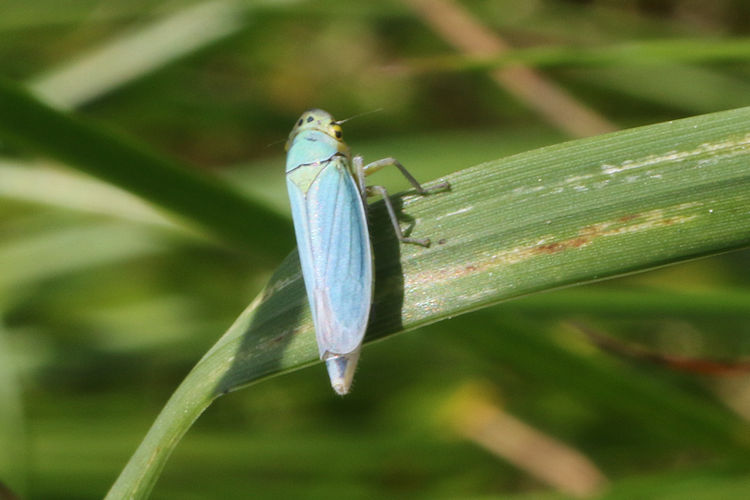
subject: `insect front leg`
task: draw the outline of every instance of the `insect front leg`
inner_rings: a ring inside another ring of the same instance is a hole
[[[449,183],[444,182],[429,189],[424,189],[414,177],[394,158],[385,158],[368,164],[363,166],[363,160],[361,156],[354,156],[353,163],[358,185],[364,199],[374,194],[378,194],[382,197],[387,209],[392,224],[397,237],[401,242],[416,244],[426,247],[430,247],[430,238],[421,239],[405,237],[400,226],[393,206],[388,196],[388,193],[385,187],[377,185],[371,186],[366,185],[366,176],[377,171],[386,166],[396,166],[415,188],[419,194],[424,195],[434,191],[446,189],[450,187]]]
[[[388,157],[367,164],[362,167],[363,172],[365,177],[387,166],[395,166],[410,183],[420,195],[425,195],[432,192],[444,190],[450,188],[450,184],[448,182],[444,182],[425,190],[421,185],[396,158]],[[361,165],[362,160],[359,156]]]
[[[366,203],[367,192],[366,179],[365,180],[366,175],[365,170],[363,164],[363,156],[354,156],[352,161],[356,177],[359,190],[363,200]]]

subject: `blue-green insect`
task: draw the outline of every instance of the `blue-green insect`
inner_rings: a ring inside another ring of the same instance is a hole
[[[365,165],[361,157],[351,157],[348,146],[343,142],[341,125],[327,111],[312,109],[302,114],[290,133],[287,145],[286,177],[302,271],[315,329],[320,358],[325,361],[333,389],[341,396],[349,391],[369,317],[373,290],[373,261],[366,214],[366,196],[377,193],[383,197],[397,236],[403,242],[429,246],[430,241],[404,237],[385,189],[381,186],[365,186],[365,176],[389,165],[396,166],[421,195],[427,193],[396,159],[387,158]],[[449,184],[443,183],[431,189],[445,189]]]

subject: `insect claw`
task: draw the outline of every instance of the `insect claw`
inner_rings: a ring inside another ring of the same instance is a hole
[[[404,237],[400,239],[402,242],[407,243],[416,244],[428,248],[431,244],[431,240],[428,238],[421,239]]]
[[[451,185],[447,180],[429,188],[428,192],[448,191],[451,189]]]

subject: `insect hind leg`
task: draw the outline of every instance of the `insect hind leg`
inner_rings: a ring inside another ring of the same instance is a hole
[[[366,186],[365,191],[367,196],[371,196],[374,193],[381,195],[385,204],[393,227],[397,237],[402,242],[415,244],[426,247],[429,247],[431,242],[429,238],[420,239],[407,237],[403,234],[392,203],[388,196],[388,193],[385,187],[377,185],[372,186]]]

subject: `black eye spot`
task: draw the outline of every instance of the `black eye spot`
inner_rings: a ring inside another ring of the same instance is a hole
[[[315,119],[311,116],[309,116],[306,121],[308,122],[308,123],[313,121]]]
[[[340,139],[342,136],[342,131],[338,130],[335,133],[336,138]]]
[[[298,122],[298,126],[302,125],[303,124],[303,120],[301,117],[300,120]]]

